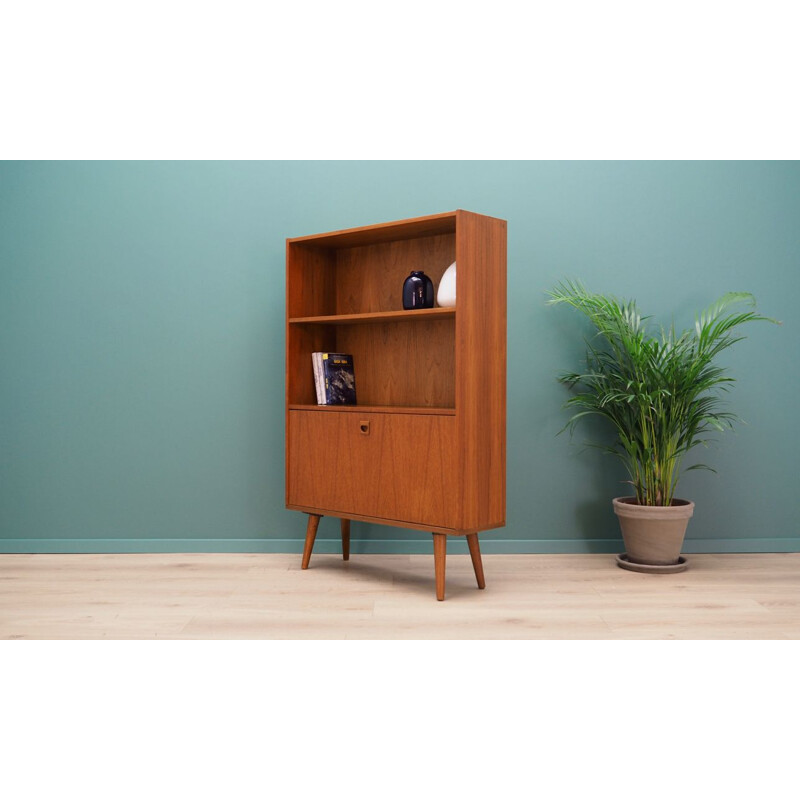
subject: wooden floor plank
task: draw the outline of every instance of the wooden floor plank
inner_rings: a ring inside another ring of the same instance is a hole
[[[435,600],[432,555],[353,555],[346,563],[339,554],[315,554],[309,570],[301,571],[299,555],[287,554],[23,554],[0,556],[0,639],[501,639],[800,639],[800,554],[722,554],[689,556],[690,570],[681,574],[650,576],[619,570],[610,555],[483,555],[487,589],[478,591],[469,555],[448,556],[446,601]]]

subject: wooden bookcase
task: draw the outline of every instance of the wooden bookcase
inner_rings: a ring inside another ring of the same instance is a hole
[[[446,536],[466,535],[479,587],[484,586],[477,532],[505,525],[506,469],[506,221],[459,210],[448,213],[287,240],[286,418],[286,507],[309,514],[302,566],[307,569],[321,515],[340,517],[344,558],[349,559],[349,527],[353,519],[433,532],[437,597],[444,599]],[[352,353],[354,360],[358,406],[317,406],[311,356],[315,351]],[[457,307],[402,311],[402,284],[412,270],[423,270],[432,278],[436,291],[444,270],[457,261]]]

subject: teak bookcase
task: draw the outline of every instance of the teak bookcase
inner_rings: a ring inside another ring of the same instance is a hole
[[[349,558],[350,519],[432,531],[437,597],[444,600],[446,539],[448,535],[466,535],[479,588],[485,588],[477,532],[505,525],[506,469],[506,221],[460,210],[448,213],[287,240],[286,429],[286,507],[309,514],[302,568],[308,567],[320,516],[340,517],[344,560]],[[317,406],[311,355],[315,351],[353,354],[358,406]],[[457,307],[402,311],[402,284],[412,270],[423,270],[432,278],[436,291],[444,270],[457,261]]]

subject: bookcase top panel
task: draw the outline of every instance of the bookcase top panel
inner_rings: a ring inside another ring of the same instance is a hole
[[[416,218],[307,236],[287,239],[288,244],[302,244],[331,248],[345,248],[394,241],[455,233],[457,211]]]

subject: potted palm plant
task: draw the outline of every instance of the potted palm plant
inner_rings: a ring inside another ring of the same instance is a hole
[[[730,428],[738,418],[724,409],[721,395],[733,381],[715,361],[717,355],[743,338],[738,328],[749,321],[775,321],[756,313],[754,297],[748,293],[727,293],[698,316],[694,328],[677,333],[673,327],[653,333],[634,302],[590,292],[578,281],[564,281],[549,292],[549,304],[566,304],[585,314],[596,330],[596,336],[587,343],[586,370],[562,375],[559,380],[575,391],[565,406],[573,412],[563,430],[573,431],[579,420],[594,414],[607,420],[616,436],[613,445],[594,444],[624,462],[635,495],[613,499],[613,509],[618,516],[626,551],[616,559],[620,567],[643,572],[679,572],[688,566],[680,553],[694,503],[674,496],[684,457],[697,445],[709,443],[708,435]],[[702,464],[694,464],[687,469],[711,468]]]

